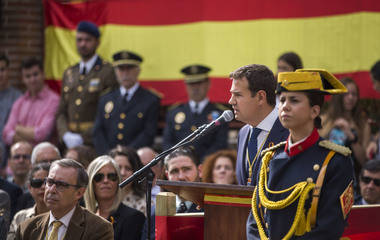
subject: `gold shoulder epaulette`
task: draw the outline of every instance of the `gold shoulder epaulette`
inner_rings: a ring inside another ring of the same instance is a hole
[[[348,147],[342,146],[332,142],[328,140],[324,140],[319,142],[319,146],[321,146],[334,151],[339,153],[345,156],[349,156],[352,152]]]
[[[150,92],[154,95],[161,99],[164,97],[164,94],[160,92],[153,88],[148,88],[147,90]]]
[[[265,149],[261,152],[261,156],[263,156],[268,152],[275,150],[278,148],[279,148],[285,145],[286,143],[286,141],[282,141],[284,142],[281,142],[271,147],[269,147]]]
[[[214,104],[216,108],[217,108],[222,111],[228,110],[230,108],[228,108],[222,104],[218,103]]]
[[[176,103],[175,103],[168,108],[168,111],[170,111],[177,107],[181,105],[181,104],[182,103],[178,102]]]

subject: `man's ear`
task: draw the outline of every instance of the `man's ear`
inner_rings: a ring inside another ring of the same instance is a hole
[[[256,93],[257,95],[259,102],[264,102],[262,101],[266,100],[266,95],[267,95],[265,91],[264,90],[260,90]]]
[[[77,190],[76,195],[77,200],[81,199],[83,196],[86,190],[86,187],[81,187]]]
[[[167,179],[169,179],[168,176],[168,170],[165,170],[165,175]]]

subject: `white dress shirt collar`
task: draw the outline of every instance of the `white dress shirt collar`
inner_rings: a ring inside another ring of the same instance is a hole
[[[83,60],[81,60],[79,65],[80,69],[79,69],[80,71],[78,72],[82,73],[84,65],[86,68],[86,74],[88,74],[94,66],[98,57],[98,56],[96,53],[93,57],[86,62],[83,62]]]
[[[209,102],[209,99],[207,98],[203,99],[202,101],[198,102],[198,106],[197,113],[199,114],[203,113],[202,112]],[[195,101],[191,100],[189,102],[190,107],[192,112],[194,112],[195,107],[196,103]]]
[[[137,81],[131,88],[127,90],[128,89],[126,89],[122,86],[120,86],[120,90],[121,96],[124,96],[126,92],[127,94],[128,92],[127,101],[130,101],[134,94],[137,90],[139,88],[139,84]]]

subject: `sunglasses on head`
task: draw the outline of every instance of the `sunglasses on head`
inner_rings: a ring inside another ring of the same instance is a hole
[[[45,183],[45,179],[31,179],[30,182],[30,186],[34,188],[39,188]]]
[[[369,184],[372,180],[376,186],[379,187],[380,187],[380,179],[373,178],[366,176],[361,176],[361,181],[365,183],[365,184]]]
[[[98,183],[99,182],[103,181],[103,180],[105,176],[103,173],[98,173],[94,176],[93,180]],[[118,180],[118,175],[115,173],[108,173],[106,176],[108,177],[106,178],[114,182]]]

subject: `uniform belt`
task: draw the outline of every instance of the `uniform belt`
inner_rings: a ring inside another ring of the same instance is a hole
[[[91,128],[93,127],[94,123],[92,122],[69,122],[68,126],[69,126],[70,131],[77,132],[82,132],[86,131]]]

